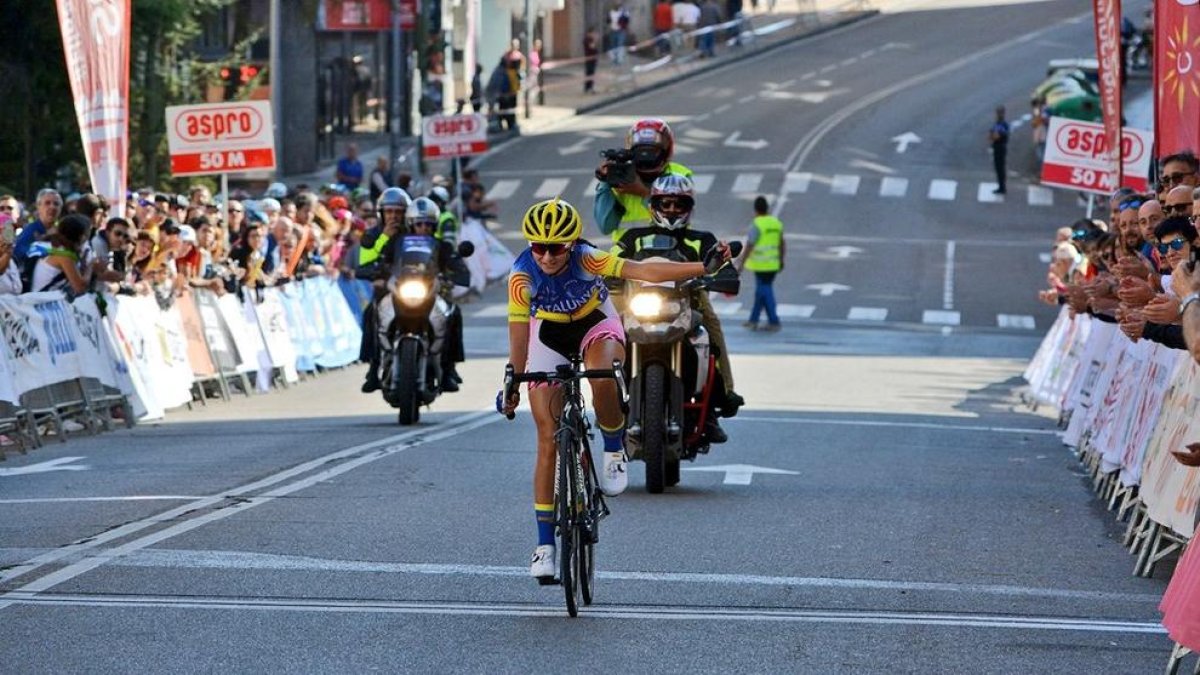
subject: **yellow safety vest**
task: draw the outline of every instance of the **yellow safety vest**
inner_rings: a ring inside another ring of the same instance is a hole
[[[620,240],[625,231],[634,225],[647,224],[651,221],[652,216],[648,207],[647,201],[638,195],[619,192],[614,190],[613,194],[617,201],[623,207],[623,212],[619,226],[612,233],[612,240],[615,244]],[[691,177],[694,173],[686,166],[673,162],[669,162],[663,174],[678,175]]]
[[[749,258],[745,265],[746,269],[757,272],[777,272],[782,268],[781,249],[783,224],[774,216],[764,215],[755,217],[753,222],[758,234]]]

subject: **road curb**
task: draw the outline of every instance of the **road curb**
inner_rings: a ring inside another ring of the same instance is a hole
[[[802,40],[814,37],[862,21],[880,14],[880,9],[865,10],[859,14],[818,28],[814,30],[789,37],[767,45],[740,53],[685,72],[670,80],[635,88],[604,100],[588,104],[575,109],[573,116],[584,114],[633,98],[661,86],[674,84],[737,62],[766,53]]]

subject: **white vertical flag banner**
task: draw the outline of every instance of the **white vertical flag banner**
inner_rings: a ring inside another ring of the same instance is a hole
[[[129,86],[129,58],[131,35],[131,0],[56,0],[67,68],[93,192],[106,196],[115,215],[123,215],[125,202],[124,194],[127,181]]]

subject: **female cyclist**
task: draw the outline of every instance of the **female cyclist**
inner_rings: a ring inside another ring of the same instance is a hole
[[[729,247],[723,243],[713,247],[703,262],[636,261],[621,259],[580,240],[583,224],[577,209],[565,201],[555,199],[536,203],[523,215],[522,230],[530,245],[514,262],[509,278],[509,360],[517,373],[555,370],[558,365],[568,363],[571,354],[581,354],[588,369],[610,368],[614,360],[625,360],[622,322],[609,297],[603,278],[616,277],[654,282],[681,281],[714,272],[729,260]],[[534,502],[539,541],[532,558],[531,573],[535,578],[555,575],[554,515],[555,421],[563,406],[551,385],[529,385],[531,410],[537,427],[537,456],[534,474]],[[601,488],[608,497],[622,493],[627,486],[626,461],[623,450],[624,418],[617,396],[616,384],[610,380],[591,380],[596,421],[603,437],[604,453]],[[508,401],[498,402],[502,413],[509,414],[520,404],[518,391]]]

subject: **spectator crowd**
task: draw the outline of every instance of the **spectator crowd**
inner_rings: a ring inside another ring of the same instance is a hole
[[[27,204],[11,194],[0,196],[0,294],[61,291],[72,297],[91,292],[154,296],[164,308],[188,288],[207,288],[218,294],[247,292],[312,276],[355,277],[361,240],[383,230],[369,184],[351,189],[342,183],[312,189],[305,185],[290,186],[276,182],[257,198],[237,189],[224,204],[205,185],[194,185],[184,194],[171,194],[144,188],[126,193],[125,217],[111,216],[112,206],[102,195],[73,193],[65,198],[55,189],[43,189]],[[483,221],[494,216],[495,204],[487,201],[476,171],[467,169],[456,187],[450,179],[435,175],[427,195],[443,209],[455,213],[461,201],[463,215]],[[400,173],[395,184],[412,192],[412,177]]]

